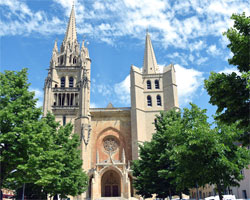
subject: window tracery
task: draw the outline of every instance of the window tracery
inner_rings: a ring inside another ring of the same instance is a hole
[[[104,139],[103,144],[105,150],[109,152],[113,152],[116,151],[119,145],[116,139],[112,137],[107,137],[109,138]]]

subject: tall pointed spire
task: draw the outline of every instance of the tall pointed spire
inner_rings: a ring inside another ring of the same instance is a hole
[[[157,63],[154,52],[150,37],[150,36],[147,29],[145,44],[144,58],[143,67],[143,73],[146,74],[153,74],[158,73],[158,68]]]
[[[64,42],[70,41],[71,42],[75,42],[73,41],[77,40],[76,27],[75,13],[74,9],[74,5],[73,3],[72,8],[68,24],[67,29],[64,40]]]

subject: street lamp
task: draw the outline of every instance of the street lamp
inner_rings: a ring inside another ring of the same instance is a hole
[[[25,187],[25,183],[23,183],[23,187],[22,196],[22,200],[24,200]],[[10,174],[11,174],[17,171],[17,169],[15,169],[11,171]]]

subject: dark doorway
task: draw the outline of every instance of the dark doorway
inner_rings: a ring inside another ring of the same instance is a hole
[[[108,171],[102,176],[101,184],[102,190],[102,197],[117,197],[121,196],[121,181],[120,177],[118,173],[112,170]]]

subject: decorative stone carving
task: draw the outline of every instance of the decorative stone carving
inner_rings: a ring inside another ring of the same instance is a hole
[[[83,69],[83,74],[81,84],[84,88],[89,88],[89,84],[88,83],[90,82],[87,75],[87,69]]]
[[[87,138],[85,138],[85,126],[86,125],[82,124],[81,131],[81,140],[83,140],[86,146],[88,145],[90,137],[90,135],[92,128],[91,130],[91,125],[88,125],[87,128]]]

